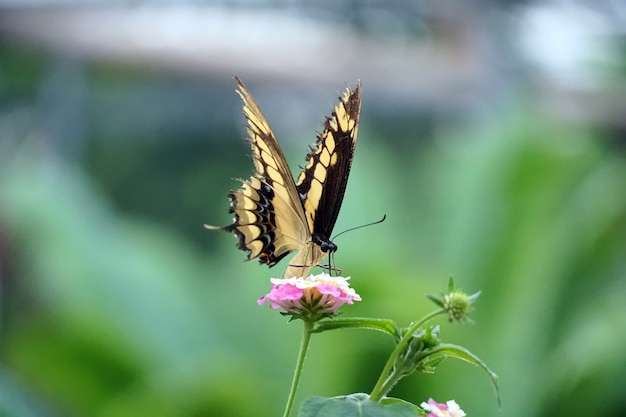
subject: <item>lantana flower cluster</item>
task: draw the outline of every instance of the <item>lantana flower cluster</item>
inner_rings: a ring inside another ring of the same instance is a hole
[[[446,404],[438,403],[431,398],[427,402],[423,402],[420,406],[424,411],[428,413],[426,417],[463,417],[467,415],[465,413],[454,400],[447,401]]]
[[[336,310],[345,304],[352,304],[356,301],[360,301],[361,297],[349,286],[348,277],[331,276],[325,273],[304,278],[298,277],[283,279],[271,278],[272,290],[258,301],[259,306],[269,301],[269,306],[274,309],[284,309],[284,314],[299,318],[305,318],[309,320],[316,320],[334,315]]]

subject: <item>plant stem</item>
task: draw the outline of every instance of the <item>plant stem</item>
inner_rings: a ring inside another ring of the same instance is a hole
[[[313,327],[313,323],[309,321],[303,320],[304,324],[304,330],[298,355],[291,386],[283,417],[288,417],[291,411],[295,398],[304,362],[310,341]]]
[[[399,381],[400,377],[391,374],[393,369],[394,364],[399,356],[400,356],[411,339],[415,331],[431,319],[440,314],[445,313],[445,310],[439,309],[427,315],[417,322],[412,324],[398,343],[389,358],[381,374],[370,395],[370,401],[378,401]]]

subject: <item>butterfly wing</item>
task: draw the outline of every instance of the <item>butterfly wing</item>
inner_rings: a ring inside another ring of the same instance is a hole
[[[237,91],[244,103],[244,114],[247,120],[248,143],[250,143],[256,173],[248,180],[244,180],[242,188],[229,194],[230,210],[235,216],[233,223],[223,228],[207,226],[212,229],[223,229],[234,233],[239,239],[238,247],[242,250],[247,251],[249,260],[258,258],[260,263],[267,264],[271,267],[292,251],[301,250],[310,239],[310,232],[305,220],[303,208],[297,192],[293,178],[282,152],[269,124],[263,115],[259,107],[241,80],[236,77],[238,85]]]
[[[296,188],[302,201],[309,230],[316,241],[328,242],[340,210],[348,179],[357,139],[361,100],[361,89],[359,83],[353,91],[347,88],[339,102],[334,108],[330,117],[326,117],[323,132],[317,136],[316,146],[311,149],[306,158],[306,165],[298,177]]]

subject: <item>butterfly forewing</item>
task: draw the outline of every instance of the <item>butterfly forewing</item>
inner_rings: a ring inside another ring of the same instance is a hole
[[[299,176],[296,186],[304,207],[306,220],[312,234],[316,234],[324,240],[328,240],[336,222],[345,192],[357,138],[361,99],[359,83],[353,92],[347,89],[330,116],[325,119],[323,132],[318,135],[316,144],[307,155],[305,167]]]

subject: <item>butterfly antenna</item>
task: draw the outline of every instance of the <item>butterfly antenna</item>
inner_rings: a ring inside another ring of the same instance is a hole
[[[339,236],[345,233],[356,230],[361,228],[368,227],[374,225],[379,224],[385,221],[386,219],[386,214],[384,214],[382,218],[380,220],[370,223],[354,227],[343,231],[334,236],[331,240],[332,241],[333,241]]]

